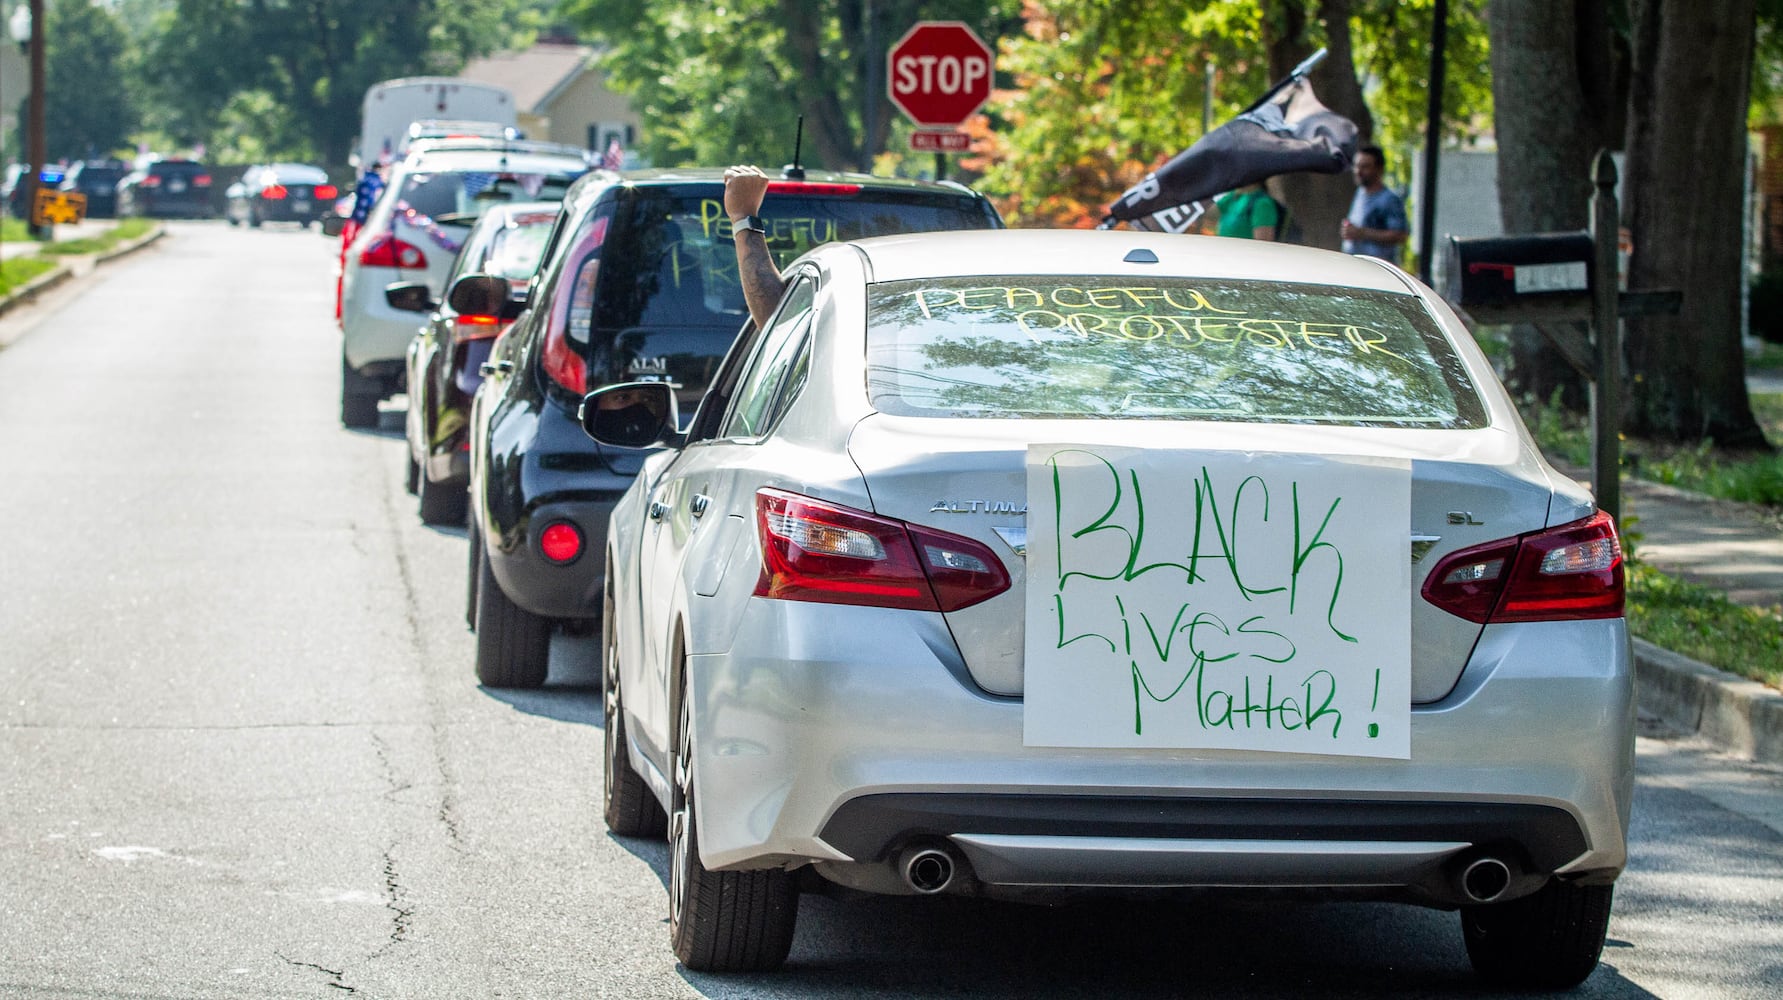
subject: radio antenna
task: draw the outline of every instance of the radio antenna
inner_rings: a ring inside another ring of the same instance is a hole
[[[783,177],[792,180],[802,180],[806,176],[801,164],[803,117],[802,113],[798,118],[797,127],[795,135],[795,146],[793,160],[783,168]]]

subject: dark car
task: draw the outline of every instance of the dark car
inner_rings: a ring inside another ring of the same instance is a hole
[[[275,163],[250,166],[238,182],[229,186],[225,193],[225,215],[230,224],[258,227],[267,222],[292,222],[308,227],[327,214],[340,194],[339,188],[330,182],[326,172],[320,167],[305,164]]]
[[[117,185],[118,211],[119,215],[170,218],[209,218],[215,213],[212,204],[212,177],[204,163],[187,159],[163,159],[150,162],[128,173]]]
[[[122,161],[113,159],[97,159],[77,162],[70,169],[60,186],[61,190],[81,193],[86,199],[85,215],[90,218],[108,218],[116,215],[116,188],[120,180],[129,173],[129,165]]]
[[[446,277],[447,301],[435,303],[427,282],[392,283],[385,291],[389,304],[398,309],[433,310],[409,345],[406,360],[407,489],[418,496],[420,517],[427,524],[461,524],[466,520],[469,442],[468,425],[472,400],[483,379],[479,368],[489,356],[493,342],[513,321],[506,302],[523,301],[562,205],[553,201],[491,204],[475,222]],[[496,275],[510,282],[508,298],[501,303],[470,303],[467,309],[456,308],[451,291],[460,277],[468,274]]]
[[[4,197],[7,212],[13,217],[29,221],[30,210],[27,201],[29,186],[26,179],[28,171],[24,164],[14,164],[8,168],[0,196]],[[63,167],[46,163],[39,171],[40,189],[57,190],[66,176]]]
[[[608,515],[652,450],[596,445],[582,430],[577,409],[589,390],[621,382],[664,381],[673,385],[683,414],[691,415],[720,362],[748,318],[718,169],[591,174],[572,187],[520,319],[495,344],[471,412],[469,616],[477,635],[475,672],[484,685],[533,688],[545,680],[550,636],[556,626],[582,634],[598,626],[602,607]],[[813,172],[809,178],[774,180],[762,208],[769,248],[782,264],[820,243],[907,232],[1000,228],[1003,222],[988,201],[965,186]]]

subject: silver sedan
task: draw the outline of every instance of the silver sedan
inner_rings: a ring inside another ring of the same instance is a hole
[[[1466,327],[1426,287],[1380,261],[1276,244],[1138,233],[1008,231],[882,238],[819,248],[789,268],[787,292],[765,329],[746,328],[684,428],[665,383],[632,383],[589,395],[583,426],[609,444],[663,444],[612,514],[605,621],[605,820],[622,836],[669,832],[672,946],[693,970],[773,969],[787,956],[801,891],[836,886],[879,893],[1031,899],[1266,886],[1459,910],[1469,956],[1484,979],[1517,986],[1565,987],[1596,967],[1625,850],[1632,784],[1634,707],[1619,537],[1587,493],[1544,462]]]

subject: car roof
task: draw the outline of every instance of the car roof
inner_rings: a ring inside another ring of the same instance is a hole
[[[1185,277],[1305,283],[1414,294],[1405,274],[1374,259],[1296,245],[1252,240],[1120,230],[1008,230],[955,231],[878,237],[848,243],[866,258],[870,282],[991,275],[1102,275],[1140,278]],[[813,253],[835,253],[836,244]]]
[[[404,169],[409,172],[448,170],[490,170],[519,173],[551,172],[556,173],[579,173],[590,168],[580,151],[567,147],[537,149],[511,144],[505,147],[498,145],[427,147],[411,152],[404,162]]]
[[[590,162],[590,155],[587,150],[565,144],[527,140],[516,140],[486,137],[461,137],[417,138],[407,146],[405,157],[411,159],[417,156],[453,151],[493,151],[511,154],[531,153],[573,157],[584,162]]]
[[[900,190],[961,193],[978,197],[977,192],[958,182],[885,177],[862,173],[819,170],[807,170],[797,177],[769,173],[770,183],[776,185],[802,182],[809,184],[856,184],[878,190]],[[644,169],[621,172],[617,175],[621,185],[646,186],[700,183],[722,183],[726,168],[708,167],[681,167]]]

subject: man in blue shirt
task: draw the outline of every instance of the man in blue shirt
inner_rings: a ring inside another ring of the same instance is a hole
[[[1377,146],[1365,146],[1357,152],[1353,168],[1357,187],[1348,216],[1340,225],[1344,252],[1375,256],[1398,264],[1401,247],[1409,237],[1409,225],[1402,198],[1384,185],[1384,152]]]

